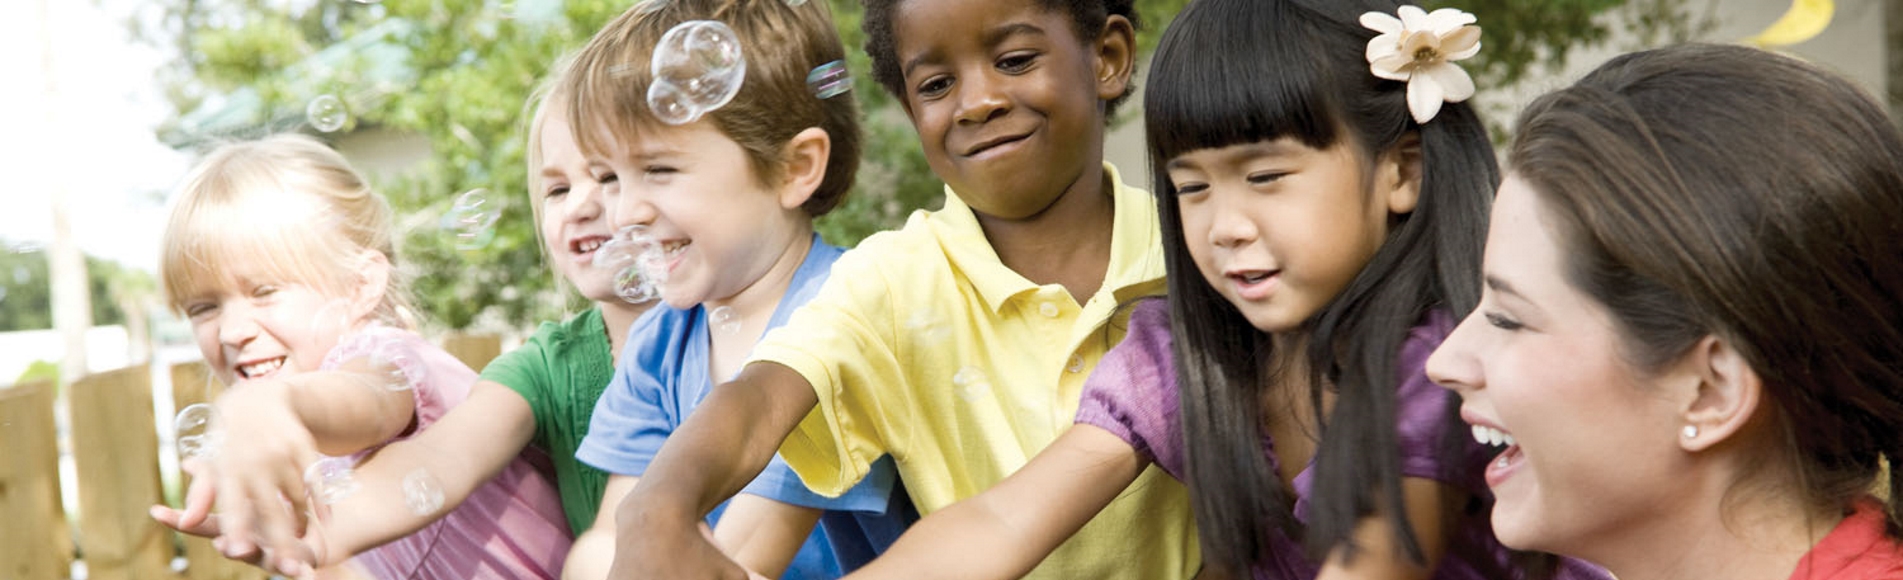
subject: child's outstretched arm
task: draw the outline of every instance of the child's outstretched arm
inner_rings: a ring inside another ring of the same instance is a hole
[[[700,519],[722,501],[735,495],[763,471],[784,439],[819,402],[811,384],[795,371],[773,362],[757,362],[746,366],[735,380],[715,387],[704,401],[667,440],[633,490],[616,510],[616,548],[610,574],[617,578],[747,578],[746,573],[700,532]]]
[[[255,540],[278,554],[295,553],[310,509],[304,477],[305,471],[319,459],[319,454],[336,456],[352,454],[401,434],[413,421],[416,401],[408,390],[387,388],[392,369],[361,359],[346,362],[339,370],[307,372],[278,379],[258,380],[224,392],[215,404],[224,434],[222,447],[206,462],[188,497],[189,501],[177,522],[182,529],[201,526],[215,501],[220,505],[221,524],[230,552],[247,553]]]
[[[1424,580],[1430,577],[1444,554],[1448,542],[1443,520],[1442,505],[1467,493],[1446,484],[1429,479],[1406,477],[1401,480],[1407,520],[1420,544],[1426,563],[1419,563],[1412,560],[1397,540],[1391,519],[1381,511],[1360,519],[1352,533],[1352,542],[1359,548],[1351,558],[1344,548],[1338,547],[1332,550],[1316,580]]]
[[[790,504],[760,496],[742,493],[732,499],[713,531],[716,543],[727,554],[745,569],[772,578],[781,576],[794,559],[817,524],[823,510]]]
[[[1026,574],[1103,509],[1139,476],[1150,462],[1118,436],[1091,424],[1076,424],[1029,461],[1026,465],[988,490],[930,514],[912,526],[887,552],[847,578],[861,579],[882,578],[1017,578]]]
[[[565,561],[562,576],[562,580],[602,580],[607,578],[615,550],[615,512],[629,492],[638,483],[639,478],[627,475],[611,474],[604,488],[603,497],[598,513],[592,525],[577,536]]]

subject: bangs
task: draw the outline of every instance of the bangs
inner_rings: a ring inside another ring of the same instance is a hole
[[[1152,161],[1160,177],[1162,164],[1189,151],[1292,137],[1313,148],[1322,149],[1335,144],[1339,129],[1339,105],[1331,98],[1324,65],[1332,60],[1313,53],[1317,44],[1308,37],[1335,32],[1315,29],[1329,25],[1276,2],[1251,2],[1241,9],[1249,15],[1219,14],[1206,3],[1192,3],[1167,29],[1152,59],[1144,105],[1145,129]]]
[[[229,174],[212,179],[208,171],[207,178],[187,190],[172,213],[163,242],[160,271],[169,306],[180,314],[188,300],[243,283],[301,284],[329,296],[342,295],[349,266],[338,262],[340,257],[354,255],[353,247],[333,233],[350,227],[344,217],[320,210],[322,206],[312,195],[281,191],[257,191],[258,187],[280,188],[276,179],[233,179]]]

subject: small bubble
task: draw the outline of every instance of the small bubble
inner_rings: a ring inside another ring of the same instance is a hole
[[[38,253],[44,250],[44,244],[37,242],[22,242],[14,244],[8,251],[15,254],[27,254]]]
[[[834,60],[813,69],[807,77],[807,83],[810,90],[820,99],[827,99],[848,92],[851,88],[851,79],[844,62],[839,60]]]
[[[964,366],[952,378],[958,396],[962,399],[968,401],[974,401],[989,395],[992,388],[983,370],[975,366]]]
[[[311,497],[319,502],[327,505],[339,502],[358,491],[360,485],[354,478],[354,471],[350,459],[339,457],[327,457],[317,461],[307,468],[304,474],[304,479]]]
[[[321,132],[333,132],[343,128],[349,119],[348,113],[342,101],[333,95],[321,95],[311,100],[307,106],[307,120],[311,126]]]
[[[190,405],[179,411],[174,420],[175,442],[180,459],[207,458],[216,454],[223,441],[223,432],[220,428],[216,410],[209,404],[200,403]]]
[[[797,7],[806,4],[807,0],[785,0],[785,3],[790,6]]]
[[[411,390],[414,384],[423,380],[426,366],[420,363],[420,359],[412,349],[399,343],[388,343],[378,347],[372,354],[372,365],[386,375],[381,387],[391,391],[404,391]]]
[[[459,250],[468,251],[477,250],[487,246],[495,237],[494,225],[500,219],[500,209],[496,204],[487,199],[487,189],[478,188],[464,193],[458,196],[449,211],[444,214],[441,221],[441,226],[455,235],[455,245]]]
[[[718,21],[694,20],[680,23],[669,30],[656,45],[650,61],[652,83],[647,92],[648,103],[656,118],[672,125],[691,122],[705,113],[720,108],[732,99],[744,81],[746,64],[740,42],[730,27]]]
[[[617,272],[614,280],[616,294],[625,301],[635,304],[650,302],[658,298],[658,291],[641,273],[641,268],[637,266],[629,266]]]
[[[445,501],[443,487],[440,481],[424,469],[417,469],[406,475],[402,483],[406,504],[413,513],[420,516],[432,514],[441,509]]]
[[[381,2],[381,0],[351,0],[356,3],[364,5],[377,4]]]
[[[918,343],[928,345],[942,342],[950,336],[950,328],[940,321],[933,313],[920,311],[912,314],[903,326],[914,338]]]
[[[7,294],[7,290],[5,286],[0,286],[0,302],[4,302]]]
[[[14,281],[17,284],[25,284],[31,277],[31,273],[29,269],[24,266],[16,266],[12,272]]]
[[[730,306],[720,306],[713,309],[710,314],[710,319],[715,330],[720,333],[728,335],[738,333],[741,329],[742,323],[736,311]]]
[[[673,125],[687,124],[699,118],[703,112],[693,101],[691,96],[671,82],[657,81],[648,88],[647,99],[651,112],[657,120]]]

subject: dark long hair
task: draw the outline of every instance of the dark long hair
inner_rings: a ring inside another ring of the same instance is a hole
[[[1183,11],[1165,33],[1154,56],[1145,106],[1145,122],[1163,233],[1187,459],[1187,482],[1196,512],[1206,560],[1229,570],[1243,570],[1263,558],[1274,533],[1304,539],[1314,559],[1347,542],[1356,522],[1383,504],[1409,556],[1424,562],[1420,546],[1405,518],[1396,432],[1396,358],[1412,326],[1436,309],[1461,317],[1477,303],[1481,250],[1498,171],[1484,127],[1470,107],[1450,102],[1426,125],[1414,123],[1407,110],[1404,84],[1371,75],[1364,48],[1375,33],[1356,23],[1370,9],[1395,14],[1399,2],[1375,0],[1196,0]],[[1271,341],[1203,280],[1188,252],[1176,195],[1163,164],[1185,152],[1287,137],[1319,149],[1338,144],[1354,145],[1365,164],[1412,134],[1419,136],[1422,159],[1419,201],[1413,213],[1392,218],[1387,240],[1340,295],[1306,323],[1312,400],[1320,416],[1322,388],[1336,390],[1335,409],[1323,418],[1306,531],[1292,514],[1293,498],[1271,468],[1260,444],[1266,425],[1262,402],[1276,382]],[[1461,425],[1448,405],[1448,428]]]
[[[1567,281],[1607,309],[1620,333],[1622,357],[1633,367],[1650,372],[1678,358],[1705,336],[1717,335],[1736,348],[1760,377],[1770,412],[1752,459],[1765,461],[1776,492],[1798,494],[1818,513],[1834,513],[1870,491],[1885,457],[1891,465],[1886,509],[1892,538],[1903,513],[1903,334],[1903,138],[1877,103],[1846,80],[1790,58],[1743,47],[1691,45],[1625,55],[1608,62],[1572,86],[1540,98],[1524,111],[1510,163],[1547,206],[1542,218],[1558,232]]]

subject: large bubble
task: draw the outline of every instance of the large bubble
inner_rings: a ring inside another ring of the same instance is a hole
[[[441,218],[441,226],[455,237],[454,244],[459,250],[470,251],[481,249],[487,246],[495,237],[495,225],[500,217],[500,208],[490,200],[486,189],[478,188],[459,195],[450,208]]]
[[[223,442],[223,434],[215,408],[208,404],[199,403],[190,405],[179,411],[174,420],[175,443],[180,459],[208,458],[216,454]]]
[[[745,77],[746,63],[738,37],[726,24],[717,21],[693,20],[680,23],[669,30],[656,45],[650,64],[652,83],[647,92],[648,105],[656,118],[666,123],[679,125],[692,122],[704,114],[724,106],[736,95]]]
[[[304,478],[310,497],[323,504],[335,504],[355,493],[361,487],[354,477],[354,470],[350,459],[339,457],[326,457],[310,465],[305,472]]]
[[[445,502],[445,496],[442,482],[426,470],[419,468],[411,472],[403,478],[402,486],[406,505],[415,515],[422,516],[433,514],[442,508]]]

